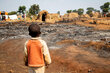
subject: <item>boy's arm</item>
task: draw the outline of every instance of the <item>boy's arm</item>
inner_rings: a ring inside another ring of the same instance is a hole
[[[51,63],[51,59],[48,47],[45,41],[42,42],[43,46],[43,52],[45,61],[47,65]]]
[[[28,64],[28,59],[27,48],[26,46],[28,41],[26,41],[24,45],[24,60],[26,67]]]

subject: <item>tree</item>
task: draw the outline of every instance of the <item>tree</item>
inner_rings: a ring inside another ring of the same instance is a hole
[[[94,9],[93,7],[88,7],[87,10],[87,12],[86,12],[88,15],[92,17],[93,15],[93,13],[91,13],[95,10]]]
[[[92,7],[88,7],[87,10],[90,11],[94,11],[94,8]]]
[[[80,8],[78,10],[78,14],[81,15],[84,13],[84,9]]]
[[[58,11],[57,14],[60,14],[60,11]]]
[[[32,15],[28,12],[30,11],[26,11],[26,16],[29,17]]]
[[[76,9],[71,12],[78,12]]]
[[[72,10],[67,10],[67,13],[72,13]]]
[[[100,14],[100,10],[94,9],[94,12],[99,12]]]
[[[91,10],[89,10],[86,12],[91,18],[93,15],[93,14]]]
[[[22,14],[24,14],[26,10],[26,7],[24,6],[19,6],[18,12]]]
[[[16,11],[12,11],[7,14],[9,15],[13,15],[18,13]]]
[[[103,3],[105,4],[99,7],[101,8],[103,14],[105,14],[109,12],[110,8],[109,5],[110,7],[110,2],[105,2],[107,3]]]
[[[34,4],[30,7],[29,12],[29,13],[33,15],[38,14],[40,10],[39,5]]]

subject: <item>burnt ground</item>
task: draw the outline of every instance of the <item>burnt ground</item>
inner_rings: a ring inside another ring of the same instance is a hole
[[[40,25],[41,27],[42,35],[41,35],[42,37],[47,43],[50,49],[50,51],[52,58],[52,64],[46,69],[46,73],[89,73],[88,70],[91,73],[110,73],[110,69],[109,71],[110,65],[110,43],[110,30],[96,30],[92,27],[87,27],[79,25],[69,24],[65,24],[61,23],[63,24],[46,24]],[[28,67],[24,66],[23,59],[23,46],[25,41],[30,38],[30,37],[27,30],[28,26],[31,23],[19,22],[17,23],[1,23],[0,30],[0,69],[0,73],[8,73],[12,72],[13,73],[27,73],[27,68]]]
[[[41,35],[44,40],[47,41],[48,44],[51,48],[51,44],[52,46],[53,47],[52,43],[53,44],[55,45],[56,48],[56,46],[55,43],[63,40],[73,40],[84,41],[82,42],[87,41],[100,41],[102,39],[110,39],[110,30],[96,30],[92,27],[88,27],[79,25],[69,24],[65,24],[61,23],[63,24],[45,24],[41,25],[40,24],[41,28],[42,35]],[[30,38],[30,36],[28,34],[28,25],[31,23],[19,22],[17,23],[10,23],[4,24],[4,26],[0,26],[0,40],[15,38]],[[109,42],[109,41],[110,40],[106,41]],[[3,23],[1,24],[3,25]]]

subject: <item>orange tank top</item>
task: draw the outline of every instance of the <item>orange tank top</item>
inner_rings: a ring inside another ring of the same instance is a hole
[[[42,49],[42,45],[39,40],[29,40],[27,44],[27,48],[28,58],[28,66],[33,67],[37,67],[44,66],[44,61]]]

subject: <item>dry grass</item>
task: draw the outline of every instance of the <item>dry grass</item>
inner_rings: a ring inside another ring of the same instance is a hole
[[[56,43],[58,45],[66,44],[70,44],[74,42],[74,40],[63,40]]]
[[[76,21],[76,24],[89,27],[92,27],[97,30],[110,30],[110,25],[98,24],[91,24],[78,21],[77,23]]]
[[[100,50],[104,50],[108,52],[110,52],[110,43],[106,43],[103,41],[98,42],[92,41],[91,41],[86,44],[82,46],[85,47],[92,47],[96,50],[99,51]]]

